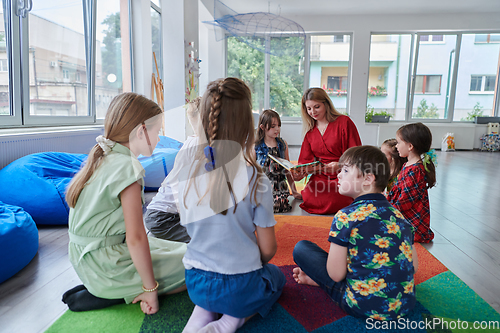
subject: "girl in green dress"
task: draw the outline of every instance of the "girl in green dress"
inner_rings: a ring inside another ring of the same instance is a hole
[[[159,310],[158,294],[167,293],[174,293],[185,290],[183,258],[187,246],[182,243],[147,237],[142,216],[144,170],[137,159],[138,155],[150,156],[159,140],[158,135],[162,125],[163,113],[157,104],[143,96],[133,93],[125,93],[115,97],[110,104],[105,120],[104,135],[97,138],[97,143],[90,152],[86,163],[69,185],[66,197],[70,209],[69,220],[69,258],[83,284],[68,291],[63,295],[63,300],[73,312],[97,309],[121,303],[140,303],[142,311],[147,314],[154,314]]]

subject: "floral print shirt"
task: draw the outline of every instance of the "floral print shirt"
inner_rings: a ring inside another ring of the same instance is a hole
[[[401,213],[390,204],[382,194],[376,193],[361,196],[355,199],[352,204],[338,211],[333,220],[328,241],[348,248],[346,286],[344,301],[352,311],[362,317],[368,317],[380,320],[393,320],[409,313],[415,305],[414,270],[412,257],[413,231],[411,224],[406,221]]]

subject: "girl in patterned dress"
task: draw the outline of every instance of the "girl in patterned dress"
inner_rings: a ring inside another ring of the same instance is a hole
[[[403,167],[393,187],[387,197],[390,203],[401,212],[414,228],[415,242],[429,243],[434,237],[434,234],[430,228],[430,211],[428,193],[428,189],[433,187],[436,182],[435,166],[429,152],[431,146],[432,138],[431,132],[427,126],[421,123],[412,123],[403,126],[398,129],[396,137],[397,143],[396,147],[401,157],[408,157],[408,162]]]
[[[380,149],[386,156],[388,160],[390,167],[390,172],[391,170],[389,182],[386,189],[388,193],[392,188],[403,166],[407,161],[407,157],[402,157],[400,156],[396,147],[397,141],[395,138],[391,138],[384,141]]]
[[[290,194],[289,185],[293,196],[297,199],[302,199],[301,194],[297,191],[294,180],[289,172],[277,163],[267,156],[268,154],[289,160],[288,147],[286,141],[279,137],[281,125],[281,121],[278,113],[272,110],[264,110],[259,119],[259,123],[257,131],[257,139],[255,143],[255,147],[256,159],[271,182],[273,187],[274,213],[281,213],[291,211],[292,207],[288,202],[288,198]]]

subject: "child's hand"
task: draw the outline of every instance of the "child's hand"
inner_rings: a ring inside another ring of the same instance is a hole
[[[302,200],[302,196],[300,192],[293,192],[292,194],[295,199]]]
[[[158,298],[157,291],[153,291],[155,292],[144,292],[136,297],[133,301],[134,304],[140,301],[141,310],[146,314],[153,314],[159,311],[159,303]]]

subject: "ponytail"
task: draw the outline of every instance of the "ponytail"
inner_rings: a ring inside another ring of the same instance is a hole
[[[91,177],[92,175],[102,162],[104,156],[104,152],[102,148],[97,144],[91,149],[86,162],[82,169],[74,176],[69,185],[67,191],[66,196],[66,200],[70,208],[74,208],[76,205],[79,196],[84,187]]]

